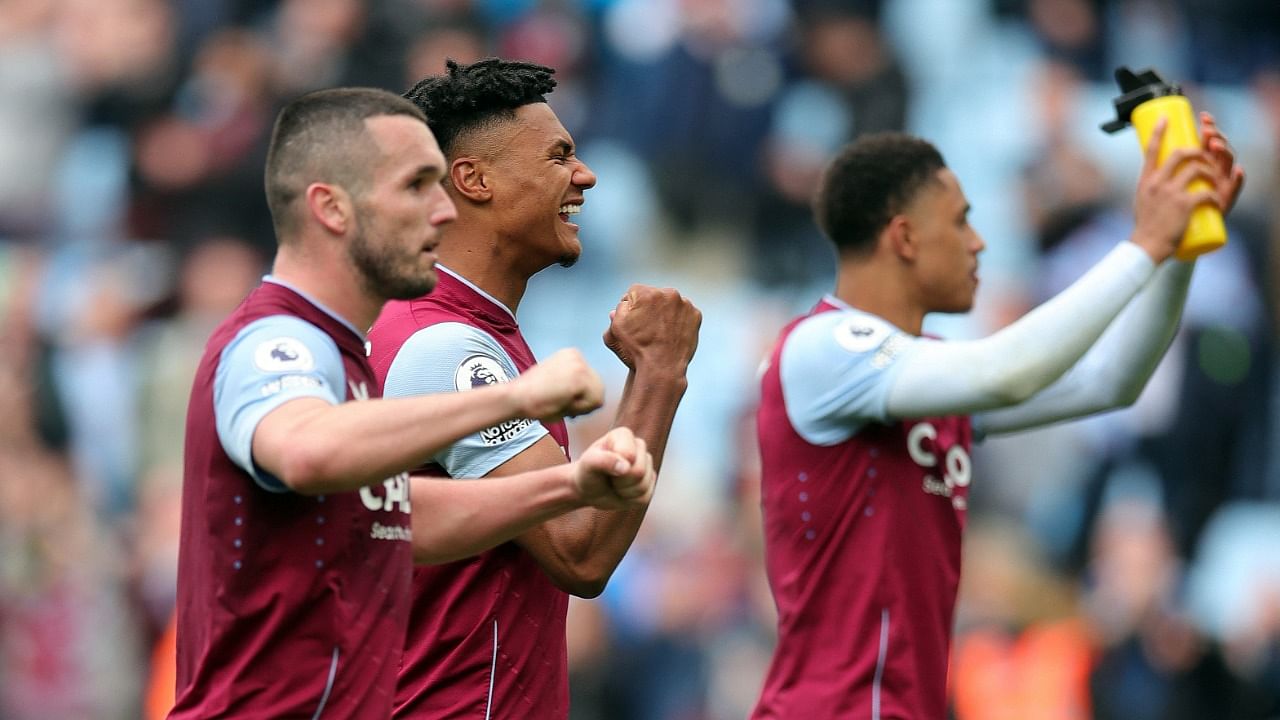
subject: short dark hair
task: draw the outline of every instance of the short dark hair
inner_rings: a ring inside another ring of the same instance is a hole
[[[887,132],[868,134],[845,146],[824,171],[814,203],[816,221],[840,254],[869,252],[873,248],[878,235],[894,216],[903,211],[925,184],[936,180],[937,171],[947,166],[939,151],[928,141],[903,133]]]
[[[426,77],[404,93],[404,97],[411,101],[427,115],[431,129],[446,156],[451,157],[458,137],[499,120],[513,120],[517,108],[534,103],[546,103],[546,97],[557,85],[552,68],[527,62],[511,61],[490,57],[468,65],[460,65],[452,59],[446,60],[446,74]]]
[[[293,100],[281,110],[275,122],[266,160],[265,179],[266,195],[278,239],[285,242],[297,229],[298,214],[291,206],[312,182],[326,182],[341,186],[357,198],[365,192],[370,175],[370,164],[379,156],[364,122],[367,118],[385,115],[403,115],[426,123],[426,118],[414,104],[388,91],[371,88],[336,88],[307,93]]]

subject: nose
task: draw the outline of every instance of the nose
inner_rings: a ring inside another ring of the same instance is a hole
[[[432,226],[438,227],[455,220],[457,216],[456,206],[441,184],[436,184],[432,191],[432,203],[429,215],[429,221]]]
[[[572,181],[575,186],[584,189],[590,189],[596,184],[597,178],[594,172],[583,161],[579,161],[572,177]]]
[[[975,231],[973,234],[971,245],[971,251],[976,255],[982,252],[986,249],[986,245],[985,241],[980,234]]]

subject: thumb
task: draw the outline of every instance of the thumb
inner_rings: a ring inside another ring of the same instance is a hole
[[[636,447],[637,439],[630,429],[625,426],[621,426],[612,429],[601,439],[603,447],[613,452],[621,457],[628,458],[628,465],[631,459],[637,455]]]
[[[622,455],[608,448],[598,446],[589,458],[589,465],[598,472],[613,475],[623,474],[631,469],[631,462]]]

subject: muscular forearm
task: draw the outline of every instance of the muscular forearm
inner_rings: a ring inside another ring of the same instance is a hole
[[[615,427],[623,426],[631,428],[638,437],[644,440],[653,458],[655,470],[660,469],[671,428],[680,403],[687,388],[687,378],[682,374],[669,373],[664,368],[648,372],[643,369],[629,374],[614,424]]]
[[[512,539],[542,522],[581,505],[573,490],[570,463],[510,476],[457,480],[417,476],[411,478],[411,492],[414,560],[419,563],[443,563],[471,556]]]
[[[544,523],[540,530],[530,534],[526,547],[539,556],[544,568],[560,588],[577,595],[591,598],[600,593],[637,534],[648,508],[644,506],[624,511],[609,511],[583,507]],[[643,370],[629,375],[620,403],[614,426],[630,427],[645,442],[652,456],[655,470],[659,470],[675,415],[688,383],[683,375],[675,376],[658,371],[647,375]]]
[[[1001,331],[981,340],[958,342],[921,342],[901,361],[903,365],[888,395],[888,412],[891,417],[915,417],[968,413],[1020,404],[1055,381],[1084,355],[1116,316],[1150,278],[1155,268],[1145,252],[1131,243],[1122,243],[1073,285]]]
[[[1026,402],[1010,408],[983,413],[974,418],[975,428],[986,434],[1013,432],[1130,405],[1137,400],[1175,335],[1181,317],[1194,267],[1191,263],[1168,261],[1071,371],[1058,381]]]
[[[347,403],[332,405],[316,400],[297,400],[282,406],[263,419],[254,435],[253,451],[256,462],[298,493],[317,494],[356,489],[417,466],[444,447],[465,436],[519,414],[518,403],[506,385],[496,385],[467,392]]]

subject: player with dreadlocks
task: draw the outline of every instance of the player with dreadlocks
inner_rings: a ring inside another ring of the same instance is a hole
[[[514,378],[536,362],[518,327],[515,314],[530,276],[554,264],[571,265],[583,250],[573,221],[597,177],[575,154],[574,141],[544,99],[556,85],[551,68],[490,58],[467,66],[448,61],[446,74],[426,78],[405,94],[426,113],[447,161],[444,185],[458,212],[439,244],[439,283],[431,295],[388,305],[370,333],[370,360],[389,397],[460,391]],[[465,479],[500,476],[559,466],[569,457],[564,423],[517,419],[485,430],[445,448],[412,480],[413,542],[416,560],[443,564],[419,567],[414,574],[414,601],[396,698],[396,718],[566,718],[569,711],[565,625],[569,593],[588,598],[599,594],[634,538],[646,510],[576,511],[548,520],[508,542],[468,559],[431,550],[452,545],[438,538],[451,529],[436,522],[432,510],[455,481],[428,480],[429,476]],[[630,370],[615,423],[632,429],[659,466],[675,413],[687,385],[685,370],[696,348],[701,313],[675,290],[633,285],[612,312],[604,341]],[[493,544],[477,542],[474,553]]]

